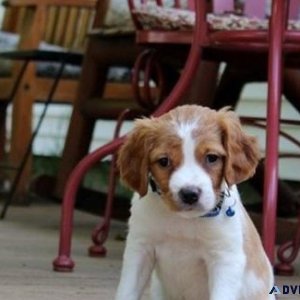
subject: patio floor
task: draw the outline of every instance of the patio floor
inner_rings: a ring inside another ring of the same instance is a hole
[[[108,250],[107,258],[91,258],[87,256],[87,248],[90,244],[89,236],[93,227],[98,221],[98,217],[76,210],[75,217],[75,226],[73,244],[73,259],[77,262],[73,273],[57,273],[52,271],[52,260],[56,255],[58,239],[58,228],[60,213],[60,205],[42,201],[37,201],[28,207],[11,207],[5,220],[0,222],[0,257],[1,261],[0,274],[0,300],[62,300],[66,299],[71,300],[113,300],[119,276],[124,242],[116,239],[117,235],[124,234],[126,227],[125,223],[119,222],[113,222],[113,226],[107,246]],[[300,284],[300,276],[288,278],[282,277],[277,279],[278,284]],[[282,298],[293,300],[299,299],[300,295],[294,296],[289,295]]]
[[[87,257],[87,249],[90,244],[89,236],[93,227],[100,218],[77,210],[75,214],[75,228],[73,244],[73,257],[76,262],[75,270],[71,273],[58,273],[52,271],[52,259],[56,256],[58,240],[58,229],[60,210],[58,205],[47,202],[41,203],[33,203],[30,207],[11,207],[5,220],[0,222],[0,258],[1,262],[0,273],[0,299],[11,300],[62,300],[66,299],[107,300],[113,299],[118,280],[121,264],[121,259],[124,242],[115,240],[114,236],[119,233],[123,233],[125,229],[125,223],[114,222],[111,237],[107,244],[109,251],[107,257],[103,259]]]

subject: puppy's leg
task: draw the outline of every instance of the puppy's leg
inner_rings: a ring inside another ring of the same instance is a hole
[[[130,237],[128,237],[123,260],[123,266],[122,270],[120,283],[117,291],[116,300],[137,300],[141,299],[144,290],[148,282],[154,266],[155,257],[154,256],[154,249],[151,247],[136,241],[131,241]]]
[[[228,252],[225,258],[224,254],[220,257],[216,259],[215,257],[209,261],[208,265],[209,287],[209,291],[210,295],[209,300],[236,300],[240,299],[240,295],[245,265],[245,257],[238,255],[234,256]]]

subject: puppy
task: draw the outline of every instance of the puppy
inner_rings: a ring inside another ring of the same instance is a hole
[[[238,117],[226,108],[218,111],[195,105],[188,105],[177,108],[158,118],[136,120],[134,129],[120,150],[118,162],[122,179],[131,188],[137,192],[133,200],[129,225],[129,229],[120,282],[116,296],[116,300],[137,300],[141,298],[151,277],[151,300],[256,300],[275,299],[269,292],[273,285],[272,269],[263,249],[259,236],[241,202],[236,185],[253,175],[260,157],[256,139],[243,133]]]

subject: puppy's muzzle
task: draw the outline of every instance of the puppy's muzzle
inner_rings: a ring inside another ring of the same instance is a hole
[[[201,189],[195,186],[189,186],[181,189],[180,189],[179,193],[179,197],[180,199],[184,204],[191,205],[195,204],[199,199],[202,191],[201,190]]]

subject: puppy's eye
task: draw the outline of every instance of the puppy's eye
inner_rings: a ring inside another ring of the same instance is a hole
[[[157,161],[160,166],[164,168],[166,168],[170,166],[170,159],[167,157],[161,157],[161,158],[157,160],[159,161]]]
[[[217,162],[219,160],[219,156],[215,154],[208,154],[206,157],[206,161],[208,164],[212,164]]]

